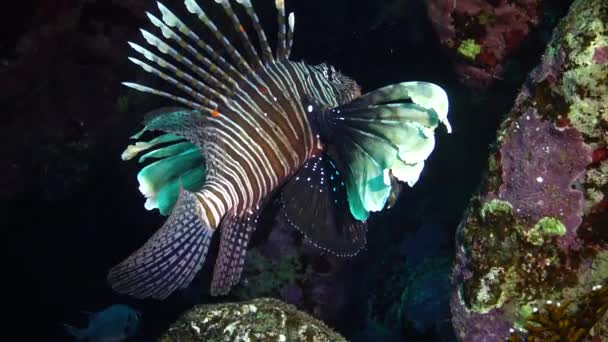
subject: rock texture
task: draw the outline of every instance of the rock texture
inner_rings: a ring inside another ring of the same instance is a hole
[[[488,173],[479,194],[472,199],[469,210],[457,233],[457,261],[453,277],[454,288],[451,305],[454,325],[458,338],[464,341],[509,340],[518,341],[525,339],[536,341],[559,339],[572,341],[608,339],[603,328],[608,302],[608,162],[608,66],[603,55],[608,42],[608,2],[601,0],[580,0],[574,2],[568,14],[557,27],[540,64],[531,74],[501,126],[488,163]]]
[[[520,0],[516,1],[498,0],[427,0],[427,5],[429,16],[438,35],[441,44],[453,58],[456,71],[464,83],[475,88],[486,88],[502,77],[507,59],[513,55],[520,47],[533,28],[538,25],[542,0]]]
[[[297,310],[294,306],[286,304],[276,299],[263,298],[247,302],[206,305],[198,306],[186,313],[175,323],[168,330],[161,338],[161,342],[218,341],[275,341],[279,342],[292,341],[315,342],[334,342],[347,341],[344,337],[334,332],[323,323]]]

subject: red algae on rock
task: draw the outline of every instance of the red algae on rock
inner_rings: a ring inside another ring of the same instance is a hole
[[[593,57],[592,59],[594,63],[601,64],[608,64],[608,46],[602,46],[600,47],[596,47],[594,51]]]
[[[530,341],[599,341],[608,340],[608,331],[601,326],[606,320],[608,276],[608,160],[604,154],[608,142],[608,64],[597,63],[597,48],[608,45],[608,3],[604,0],[575,0],[567,16],[558,24],[541,63],[530,75],[498,132],[497,139],[490,152],[487,175],[457,231],[457,252],[453,278],[454,289],[451,302],[452,320],[458,339],[464,341],[486,341],[489,335],[493,340]]]
[[[502,76],[506,59],[518,50],[524,40],[530,32],[538,23],[539,10],[542,0],[520,0],[516,1],[500,0],[428,0],[427,5],[429,16],[442,44],[453,56],[455,68],[464,83],[475,88],[485,88],[491,85],[494,81]]]
[[[550,122],[541,120],[533,108],[513,122],[506,135],[500,150],[502,157],[502,183],[498,197],[510,203],[513,207],[515,217],[528,225],[533,225],[544,217],[553,217],[561,221],[567,228],[567,233],[558,240],[563,247],[576,247],[576,230],[582,221],[583,201],[583,192],[576,188],[575,184],[585,172],[585,168],[591,161],[589,149],[584,145],[581,134],[574,128],[559,130]]]

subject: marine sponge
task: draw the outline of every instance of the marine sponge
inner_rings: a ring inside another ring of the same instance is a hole
[[[552,217],[562,222],[568,231],[559,240],[561,247],[576,247],[576,230],[582,221],[583,199],[583,192],[573,188],[576,182],[585,172],[585,168],[591,161],[589,149],[585,146],[581,134],[575,129],[558,130],[550,121],[542,121],[536,114],[536,110],[532,108],[518,118],[512,125],[507,133],[500,151],[502,158],[502,184],[499,191],[499,198],[509,202],[513,207],[515,218],[531,226],[544,217]]]

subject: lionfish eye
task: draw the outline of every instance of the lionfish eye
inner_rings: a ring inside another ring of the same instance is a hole
[[[310,98],[306,96],[305,97],[302,103],[302,104],[305,109],[307,113],[311,113],[314,111],[318,110],[318,107],[311,98]]]

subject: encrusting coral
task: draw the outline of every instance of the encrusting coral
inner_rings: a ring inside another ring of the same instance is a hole
[[[533,70],[500,128],[489,158],[488,172],[479,194],[472,199],[467,213],[458,230],[456,264],[453,275],[454,289],[451,302],[452,320],[459,339],[465,341],[483,341],[487,338],[536,341],[578,341],[588,338],[600,341],[608,339],[608,332],[600,326],[606,322],[606,311],[608,279],[608,152],[608,64],[604,59],[604,47],[608,45],[608,2],[601,0],[578,0],[573,3],[568,14],[558,25],[539,66]]]

